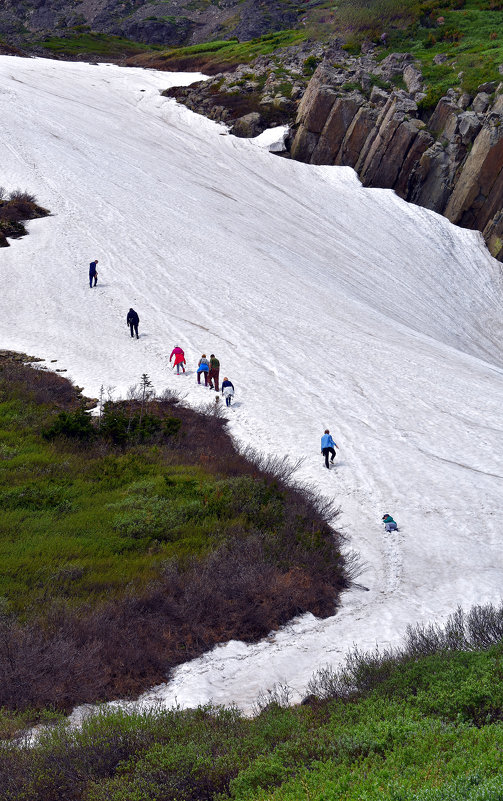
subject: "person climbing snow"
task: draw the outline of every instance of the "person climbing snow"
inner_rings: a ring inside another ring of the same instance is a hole
[[[135,333],[138,340],[139,336],[138,333],[139,317],[137,313],[134,309],[130,308],[127,317],[126,321],[130,328],[131,334],[133,338]]]
[[[335,448],[338,448],[331,435],[328,429],[326,429],[321,439],[321,452],[325,458],[325,464],[326,468],[330,469],[328,458],[330,453],[331,457],[331,463],[333,463],[335,456]]]
[[[208,385],[209,362],[206,356],[206,354],[202,354],[202,356],[198,363],[197,374],[197,381],[199,385],[200,383],[201,374],[204,374],[205,386],[209,386]]]
[[[179,374],[181,365],[183,373],[185,373],[185,366],[186,362],[183,349],[182,350],[179,346],[175,346],[170,356],[170,362],[174,355],[173,370],[175,366],[177,369],[177,374]]]
[[[234,394],[234,387],[231,381],[226,377],[224,377],[221,390],[222,394],[225,398],[226,402],[226,406],[230,407],[232,398]]]
[[[90,288],[97,285],[98,275],[97,268],[98,260],[96,259],[90,263],[89,270],[89,278]],[[93,283],[94,280],[94,285]]]
[[[394,531],[398,531],[397,523],[394,520],[389,514],[385,514],[382,518],[385,527],[385,531],[388,532]]]
[[[209,370],[209,381],[210,389],[215,389],[217,393],[219,390],[219,373],[220,363],[213,353],[210,355]]]

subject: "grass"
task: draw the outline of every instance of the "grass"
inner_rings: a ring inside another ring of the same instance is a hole
[[[204,414],[183,407],[172,397],[143,402],[137,398],[105,406],[100,422],[89,420],[78,392],[62,377],[5,360],[0,361],[0,559],[0,703],[14,710],[53,708],[66,709],[77,703],[132,694],[163,679],[171,667],[233,637],[253,641],[305,610],[320,615],[333,614],[338,594],[350,578],[340,550],[341,539],[325,522],[330,510],[308,493],[286,483],[291,470],[284,462],[269,463],[255,454],[253,462],[236,451],[215,405]]]
[[[498,66],[503,63],[503,35],[501,31],[501,12],[483,9],[484,2],[472,0],[460,9],[448,9],[439,4],[433,15],[445,17],[445,24],[441,27],[430,28],[418,23],[407,31],[396,31],[391,35],[389,53],[397,50],[411,52],[420,63],[425,81],[429,87],[430,105],[434,105],[450,87],[459,87],[473,95],[480,84],[490,81],[500,81],[502,76],[498,71]],[[444,63],[436,65],[433,60],[436,54],[443,54],[448,58]],[[449,31],[460,38],[452,40],[440,40],[446,31],[449,38]],[[495,32],[497,38],[490,38]]]
[[[123,711],[102,709],[87,719],[78,732],[59,724],[34,747],[5,746],[0,753],[0,796],[7,801],[57,801],[69,798],[82,801],[268,801],[502,801],[501,755],[503,748],[503,723],[502,640],[485,629],[494,644],[469,650],[450,649],[428,654],[397,654],[387,659],[385,675],[376,673],[370,686],[353,686],[350,697],[318,699],[298,707],[284,707],[280,691],[260,699],[255,718],[244,718],[237,710],[209,707],[192,710]],[[376,670],[375,657],[352,655],[352,677]],[[489,611],[487,621],[502,620],[502,609]],[[428,632],[414,632],[428,648]]]
[[[1,518],[0,523],[0,594],[11,611],[24,614],[31,608],[65,599],[74,605],[119,596],[134,582],[137,588],[144,587],[168,561],[204,556],[226,542],[240,528],[243,539],[261,525],[273,537],[284,518],[282,492],[268,485],[263,477],[244,475],[226,476],[224,470],[201,464],[180,464],[176,453],[163,440],[118,447],[101,442],[78,446],[67,440],[47,440],[41,435],[55,417],[50,405],[29,402],[23,392],[10,391],[0,377],[0,487]],[[180,420],[167,414],[167,421]]]
[[[34,43],[55,54],[70,56],[92,55],[114,59],[135,55],[141,53],[162,50],[160,46],[133,41],[122,37],[105,34],[89,32],[73,33],[64,37],[51,36]]]
[[[162,69],[180,70],[184,69],[205,71],[209,74],[214,74],[220,71],[230,70],[240,64],[251,62],[261,55],[268,55],[275,52],[279,48],[301,43],[307,38],[308,34],[306,30],[285,30],[242,42],[233,39],[222,41],[215,41],[186,47],[172,48],[161,53],[147,54],[129,60],[130,65],[147,66]]]

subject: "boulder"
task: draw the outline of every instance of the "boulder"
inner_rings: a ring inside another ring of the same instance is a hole
[[[458,101],[458,105],[461,109],[465,110],[468,108],[472,101],[472,97],[469,93],[465,92],[463,92],[460,97]]]
[[[379,87],[374,85],[371,91],[370,96],[370,102],[377,106],[382,106],[386,103],[389,98],[389,93]]]
[[[262,129],[262,120],[261,115],[257,112],[252,112],[237,119],[232,126],[231,133],[238,137],[246,138],[249,137],[253,137],[259,134]]]
[[[485,92],[479,92],[475,97],[473,101],[472,106],[473,111],[477,112],[482,114],[486,112],[489,106],[490,99],[489,95]]]
[[[410,64],[405,67],[403,74],[403,78],[407,87],[408,92],[411,94],[421,91],[423,84],[423,80],[421,72],[412,65]]]
[[[432,133],[437,136],[441,135],[444,131],[447,125],[450,124],[450,128],[452,131],[453,122],[452,118],[457,119],[460,110],[456,103],[449,97],[444,97],[439,100],[435,109],[432,114],[428,123],[428,126]]]
[[[482,92],[490,94],[494,92],[496,89],[497,85],[497,81],[490,81],[479,85],[477,90],[479,93]]]
[[[435,55],[433,59],[433,63],[436,65],[439,65],[446,62],[448,57],[444,54],[439,54]]]
[[[464,112],[459,115],[458,122],[458,130],[462,140],[463,144],[468,145],[473,141],[480,130],[482,124],[475,112]]]

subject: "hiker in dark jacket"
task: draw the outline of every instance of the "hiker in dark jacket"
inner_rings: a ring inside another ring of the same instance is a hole
[[[98,260],[96,259],[90,263],[89,272],[89,278],[90,288],[94,287],[93,286],[93,280],[96,287],[98,277],[97,268]]]
[[[138,340],[139,336],[138,333],[139,317],[137,313],[134,309],[130,308],[127,317],[127,325],[129,325],[131,333],[131,337],[134,337],[135,333]]]
[[[227,407],[231,406],[231,401],[234,394],[234,387],[231,381],[226,377],[224,377],[221,390],[222,394],[225,398]]]
[[[215,389],[218,393],[219,389],[219,369],[220,365],[219,361],[214,354],[210,354],[209,373],[209,381],[210,389]],[[213,382],[215,385],[214,387]]]

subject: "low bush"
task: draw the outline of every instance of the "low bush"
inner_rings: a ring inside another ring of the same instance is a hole
[[[502,801],[501,754],[503,747],[503,723],[487,709],[503,708],[503,683],[501,679],[502,642],[499,637],[501,610],[480,606],[463,617],[458,611],[445,628],[418,628],[410,632],[408,659],[395,653],[395,661],[388,659],[385,681],[370,686],[365,678],[360,691],[349,697],[327,697],[295,707],[282,706],[288,688],[268,694],[267,702],[254,718],[245,718],[235,709],[214,708],[154,710],[103,708],[85,718],[80,730],[60,724],[43,734],[35,744],[7,743],[0,750],[0,798],[11,801],[167,801],[362,801]],[[352,668],[356,676],[359,662],[365,674],[369,660],[353,659]],[[471,647],[480,640],[491,645],[484,649]],[[431,651],[448,643],[452,650]],[[462,640],[469,650],[458,650]]]
[[[28,233],[23,223],[28,220],[46,216],[50,213],[45,209],[37,205],[34,196],[19,190],[14,191],[9,194],[4,188],[0,187],[0,247],[5,247],[10,246],[6,238],[18,238]]]

